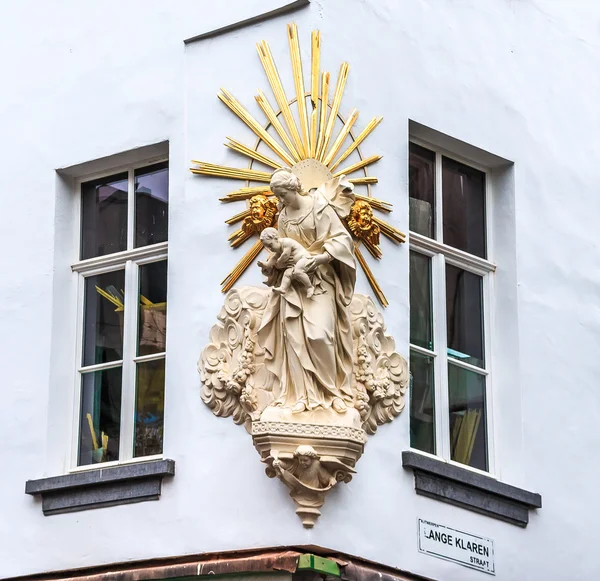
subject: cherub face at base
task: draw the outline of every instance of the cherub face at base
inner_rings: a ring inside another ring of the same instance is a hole
[[[297,447],[294,456],[298,462],[298,466],[304,470],[310,468],[316,460],[318,460],[319,456],[316,452],[312,446],[306,445],[301,445]]]
[[[298,459],[298,463],[301,468],[306,469],[307,469],[313,464],[314,460],[312,457],[308,456],[299,456]]]

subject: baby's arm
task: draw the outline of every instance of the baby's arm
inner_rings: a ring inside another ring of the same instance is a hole
[[[277,253],[271,253],[266,263],[268,267],[276,268],[276,264],[280,255]]]
[[[276,267],[276,265],[279,254],[275,253],[271,253],[269,257],[266,262],[258,261],[257,263],[259,267],[263,270],[268,270],[277,268]]]

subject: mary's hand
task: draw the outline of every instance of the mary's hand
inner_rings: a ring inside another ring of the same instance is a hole
[[[276,268],[279,269],[285,269],[294,266],[294,262],[292,258],[288,256],[287,258],[282,256],[277,260],[276,264]]]
[[[320,265],[329,263],[331,259],[330,255],[325,252],[314,256],[309,259],[306,264],[305,269],[308,274],[312,274]]]

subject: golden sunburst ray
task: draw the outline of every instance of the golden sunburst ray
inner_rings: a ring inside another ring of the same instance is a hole
[[[288,38],[291,62],[296,93],[297,105],[300,123],[301,133],[301,137],[306,155],[310,156],[309,125],[306,105],[304,85],[304,78],[297,29],[296,23],[288,24]]]
[[[233,96],[223,88],[218,95],[218,98],[238,116],[243,122],[283,160],[288,164],[292,164],[295,162],[292,159],[283,149],[267,132]]]
[[[210,176],[261,182],[270,182],[271,173],[251,169],[233,168],[226,166],[193,160],[193,163],[198,164],[198,168],[190,168],[192,173]]]
[[[249,160],[248,168],[237,168],[194,160],[193,173],[208,176],[244,180],[247,186],[233,190],[219,199],[223,202],[247,201],[247,209],[233,215],[225,221],[229,225],[240,225],[227,238],[234,249],[259,234],[263,229],[277,224],[278,206],[269,187],[272,172],[253,169],[253,164],[257,162],[269,169],[288,167],[300,177],[307,190],[317,186],[329,178],[364,172],[363,176],[348,178],[355,186],[367,186],[367,196],[357,193],[349,215],[343,220],[355,243],[357,261],[381,304],[387,307],[387,300],[360,250],[362,244],[375,259],[381,259],[380,233],[395,243],[402,243],[407,238],[401,231],[373,214],[373,211],[391,212],[393,204],[371,196],[370,187],[379,181],[376,177],[368,175],[368,167],[381,159],[381,155],[362,156],[359,147],[380,123],[383,117],[375,117],[355,137],[352,131],[358,119],[358,112],[355,108],[345,120],[340,111],[349,71],[348,63],[342,62],[330,103],[331,74],[321,70],[321,37],[319,31],[312,31],[311,43],[310,82],[305,86],[297,26],[293,24],[287,26],[289,50],[296,98],[288,100],[267,41],[257,43],[259,58],[279,108],[275,110],[263,92],[259,90],[255,99],[267,121],[260,123],[228,90],[222,89],[217,97],[259,137],[256,146],[250,147],[228,136],[226,146]],[[223,292],[230,290],[244,272],[255,260],[263,248],[260,241],[256,241],[221,283]],[[342,162],[356,152],[360,159],[342,169],[338,169]],[[262,142],[276,155],[275,160],[258,149]],[[298,113],[298,127],[291,108],[295,100]],[[335,129],[339,119],[343,125],[340,130]],[[342,150],[349,136],[352,142]],[[307,98],[313,110],[308,111]],[[251,182],[263,183],[252,187]]]
[[[345,62],[341,65],[335,90],[329,118],[325,132],[322,148],[317,154],[319,161],[323,162],[324,158],[337,118],[347,79],[349,71],[349,64]]]
[[[272,195],[272,193],[264,186],[259,186],[257,187],[253,187],[241,188],[230,193],[219,199],[219,201],[224,202],[230,202],[247,200],[257,194]]]
[[[355,243],[355,253],[358,261],[362,268],[373,291],[382,305],[386,307],[389,306],[387,299],[381,288],[377,282],[373,274],[359,248]]]
[[[318,108],[315,108],[311,115],[310,143],[310,158],[314,159],[316,155],[317,138],[318,126]]]
[[[373,220],[378,224],[380,228],[382,233],[391,240],[397,243],[403,243],[406,241],[406,237],[404,233],[389,224],[383,220],[373,215]]]
[[[392,212],[392,204],[386,201],[371,197],[363,196],[355,193],[355,199],[358,200],[367,202],[372,208],[388,213]]]
[[[230,225],[238,222],[243,220],[251,214],[251,209],[247,209],[237,214],[236,214],[225,221],[226,224]]]
[[[338,152],[352,128],[358,117],[359,113],[357,109],[353,109],[352,113],[345,123],[342,129],[338,135],[332,146],[330,150],[324,158],[323,162],[326,166],[330,165],[331,161]]]
[[[333,171],[338,167],[340,163],[346,159],[353,151],[357,149],[360,145],[381,122],[383,119],[383,117],[377,117],[372,119],[369,123],[357,137],[344,153],[340,157],[337,161],[333,163],[329,169]]]
[[[236,265],[232,271],[225,277],[221,283],[222,287],[222,292],[226,292],[232,288],[239,278],[248,267],[258,256],[263,249],[262,243],[258,240],[249,250],[244,256]]]
[[[238,229],[231,234],[228,238],[228,241],[230,241],[230,245],[232,248],[236,248],[242,245],[244,242],[252,237],[252,233],[245,232],[243,229]]]
[[[258,54],[266,74],[285,122],[291,135],[293,141],[297,150],[301,156],[306,156],[290,107],[272,56],[268,43],[263,41],[257,45]]]
[[[330,74],[329,72],[323,72],[322,74],[320,108],[320,121],[319,125],[317,145],[314,158],[318,158],[319,154],[323,147],[323,143],[325,136],[325,132],[327,120],[329,86]]]
[[[334,173],[333,174],[334,177],[338,177],[342,175],[348,175],[365,167],[369,165],[373,164],[382,159],[382,155],[373,155],[360,161],[345,168]]]
[[[382,252],[379,246],[372,243],[367,240],[361,240],[364,245],[374,258],[379,259],[382,257]]]
[[[319,31],[313,31],[311,38],[311,101],[313,109],[317,109],[319,98],[319,86],[320,64],[320,46],[321,40]]]
[[[359,178],[354,178],[347,180],[351,183],[355,185],[373,185],[378,183],[378,178],[371,176],[367,176]]]
[[[260,153],[230,137],[226,137],[230,142],[223,144],[227,147],[275,169],[279,169],[285,166]]]
[[[255,98],[259,106],[281,139],[296,162],[299,162],[302,158],[290,139],[265,95],[259,89],[258,94]]]

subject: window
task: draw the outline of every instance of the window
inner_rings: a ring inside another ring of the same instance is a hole
[[[491,434],[490,301],[494,265],[490,260],[490,247],[487,223],[489,185],[485,169],[457,160],[451,154],[410,142],[409,161],[410,280],[410,345],[411,388],[410,431],[411,447],[441,457],[446,460],[488,472],[493,472],[493,460]]]
[[[167,282],[168,189],[169,174],[167,160],[140,167],[136,166],[91,180],[80,182],[81,209],[80,260],[71,267],[79,277],[78,306],[79,310],[76,385],[75,390],[76,428],[74,432],[72,463],[76,467],[119,462],[162,454],[163,434],[166,342]]]

